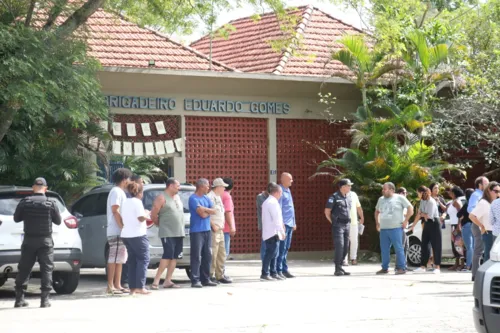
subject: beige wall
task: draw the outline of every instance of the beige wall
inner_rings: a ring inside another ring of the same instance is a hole
[[[105,95],[176,98],[176,110],[158,110],[111,108],[112,113],[138,114],[147,113],[153,115],[165,114],[176,115],[251,117],[263,117],[270,118],[275,117],[291,119],[325,119],[325,105],[319,103],[318,93],[321,88],[321,82],[306,82],[281,80],[241,79],[218,77],[200,77],[126,73],[103,72],[99,75]],[[287,114],[276,115],[264,114],[184,111],[184,99],[193,99],[272,102],[281,102],[290,104],[292,110]],[[337,102],[333,105],[332,110],[339,119],[350,116],[359,104],[359,93],[351,84],[327,84],[323,91],[332,91],[332,95],[337,97]]]

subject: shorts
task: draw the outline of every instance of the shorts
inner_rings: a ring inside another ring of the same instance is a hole
[[[183,255],[183,238],[185,237],[165,237],[160,239],[162,243],[164,252],[163,253],[162,259],[169,260],[173,260],[182,259]]]
[[[111,236],[113,237],[108,237],[109,251],[108,259],[108,263],[122,264],[126,263],[128,258],[128,254],[122,238],[119,236]]]

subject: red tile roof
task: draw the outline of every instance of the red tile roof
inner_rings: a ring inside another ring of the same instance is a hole
[[[280,75],[328,76],[336,72],[349,75],[347,68],[337,61],[329,61],[331,53],[343,47],[334,41],[346,34],[362,33],[364,32],[312,6],[302,6],[289,14],[300,15],[296,31],[300,41],[298,46],[291,46],[285,51],[280,53],[273,50],[269,42],[275,40],[286,38],[285,34],[280,30],[279,23],[274,13],[263,14],[257,21],[250,17],[234,20],[229,23],[237,29],[230,34],[228,39],[217,37],[212,42],[212,54],[214,58],[228,65],[245,72],[273,73]],[[206,54],[209,52],[209,37],[206,36],[192,43],[192,47]]]
[[[178,43],[163,35],[150,29],[142,28],[120,16],[106,12],[100,9],[90,16],[86,23],[76,33],[87,40],[90,55],[98,59],[103,67],[123,67],[148,68],[150,60],[154,60],[155,65],[150,68],[178,70],[209,70],[209,58],[198,51]],[[212,64],[212,70],[220,72],[229,71],[235,71],[235,69],[214,60]],[[60,24],[64,21],[64,17],[59,17],[56,23]]]

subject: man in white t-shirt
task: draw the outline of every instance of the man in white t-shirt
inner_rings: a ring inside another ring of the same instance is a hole
[[[349,195],[351,198],[350,221],[350,232],[349,236],[350,250],[350,259],[352,265],[357,265],[357,257],[358,247],[359,233],[358,216],[359,218],[359,224],[364,225],[364,217],[362,208],[359,199],[357,195],[354,191],[350,191]],[[348,266],[348,257],[347,254],[344,260],[344,265]]]
[[[121,210],[126,199],[126,195],[125,191],[132,175],[130,170],[123,168],[119,168],[114,173],[112,178],[115,185],[109,194],[107,202],[107,236],[109,248],[108,257],[108,283],[107,292],[111,294],[118,294],[130,291],[121,286],[122,265],[127,262],[127,250],[121,238],[121,233],[123,226],[123,222],[121,214]]]

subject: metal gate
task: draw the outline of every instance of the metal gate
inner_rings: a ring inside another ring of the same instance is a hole
[[[277,119],[277,157],[278,177],[283,172],[288,172],[292,174],[294,182],[291,189],[296,213],[297,229],[294,235],[291,251],[323,251],[333,249],[330,225],[324,216],[325,204],[329,195],[333,192],[332,179],[328,177],[322,177],[310,178],[316,171],[318,163],[327,157],[312,145],[318,145],[324,147],[328,153],[333,153],[340,147],[346,147],[349,143],[349,139],[345,131],[350,125],[346,123],[329,124],[324,120],[299,120]]]
[[[235,207],[235,220],[237,227],[237,234],[231,241],[231,253],[246,253],[259,252],[261,240],[261,236],[257,229],[256,206],[256,196],[265,189],[269,178],[268,173],[268,148],[267,119],[259,119],[223,117],[201,117],[189,116],[185,118],[186,137],[186,177],[188,182],[194,182],[199,178],[207,178],[210,182],[216,177],[231,177],[234,181],[233,199]]]

